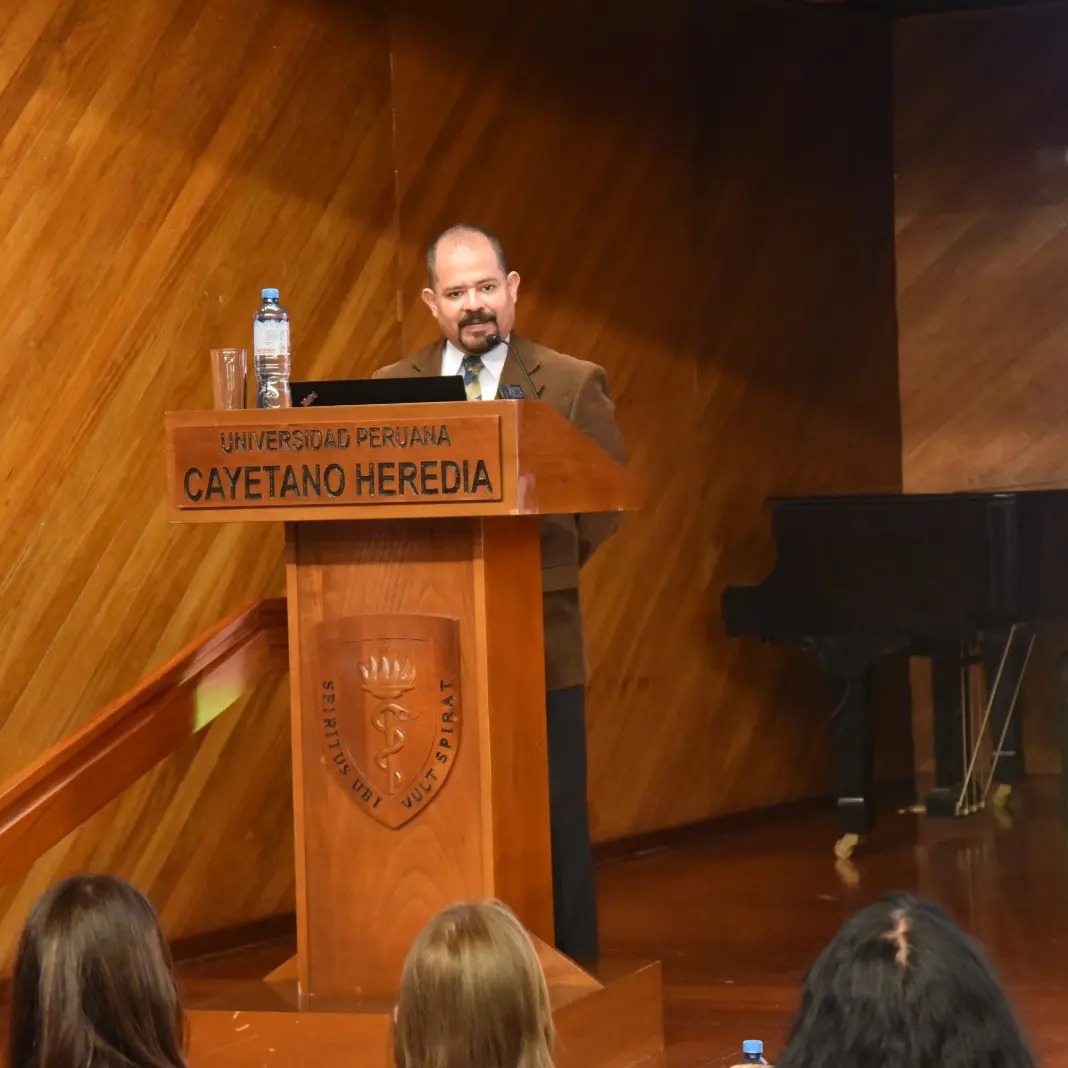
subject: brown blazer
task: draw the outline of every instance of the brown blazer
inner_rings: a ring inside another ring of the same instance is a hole
[[[552,690],[585,684],[588,671],[579,594],[579,570],[594,551],[620,524],[619,513],[541,517],[541,542],[546,688]],[[557,352],[513,334],[511,344],[519,354],[541,400],[553,406],[617,460],[625,461],[624,445],[614,417],[614,406],[608,395],[606,374],[601,367]],[[444,342],[439,340],[396,363],[376,370],[373,377],[402,377],[439,374]],[[507,354],[499,386],[520,386],[526,395],[530,390],[512,353]]]

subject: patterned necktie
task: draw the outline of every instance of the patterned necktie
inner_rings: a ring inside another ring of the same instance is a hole
[[[478,401],[482,400],[482,394],[479,375],[484,366],[480,357],[467,355],[462,358],[462,369],[467,397],[468,401]]]

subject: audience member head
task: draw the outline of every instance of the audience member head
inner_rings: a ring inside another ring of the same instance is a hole
[[[554,1034],[546,981],[531,940],[512,912],[498,901],[451,905],[432,919],[416,938],[406,958],[399,988],[394,1029],[394,1049],[397,1068],[551,1068]]]
[[[804,982],[801,1004],[783,1055],[776,1059],[776,1068],[1032,1068],[1034,1059],[1008,1000],[981,948],[937,905],[903,893],[890,895],[857,912],[842,926],[811,967]]]
[[[515,325],[515,307],[520,279],[516,271],[508,271],[502,244],[494,234],[474,224],[462,223],[450,227],[433,239],[427,253],[428,284],[421,294],[445,337],[460,350],[471,355],[482,355],[494,347],[489,339],[494,333],[507,338]]]
[[[184,1025],[170,954],[150,902],[131,885],[113,877],[82,875],[57,883],[36,902],[21,934],[13,977],[9,1068],[179,1068],[183,1065]]]

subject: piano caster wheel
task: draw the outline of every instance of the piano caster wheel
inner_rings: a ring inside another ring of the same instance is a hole
[[[993,794],[992,803],[995,808],[1004,808],[1008,805],[1012,792],[1012,784],[1008,783],[999,783]]]
[[[860,835],[853,833],[848,833],[841,836],[836,842],[834,848],[835,856],[840,860],[846,860],[850,859],[855,848],[860,843]]]
[[[843,885],[848,889],[854,889],[858,887],[860,883],[860,877],[856,866],[852,860],[846,859],[837,859],[835,862],[835,869],[838,876]]]

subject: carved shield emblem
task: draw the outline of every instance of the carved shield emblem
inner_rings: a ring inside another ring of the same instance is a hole
[[[396,829],[419,814],[440,792],[452,768],[458,748],[461,724],[459,645],[457,620],[445,617],[420,615],[372,615],[325,623],[319,629],[319,725],[327,769],[360,808],[385,825]]]

